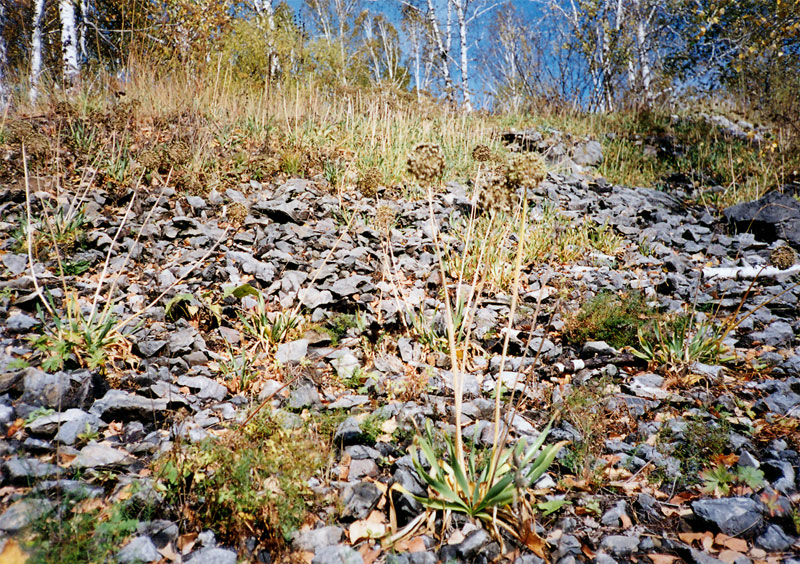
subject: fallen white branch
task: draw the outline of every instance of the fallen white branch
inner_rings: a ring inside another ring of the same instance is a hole
[[[745,279],[749,280],[759,278],[771,278],[794,275],[800,273],[800,263],[787,269],[780,269],[772,266],[758,267],[751,266],[735,267],[708,267],[703,269],[703,277],[706,279],[714,278],[721,279]]]

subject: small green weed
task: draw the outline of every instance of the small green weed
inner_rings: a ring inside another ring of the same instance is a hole
[[[652,324],[652,320],[657,314],[656,310],[647,304],[645,297],[641,292],[631,292],[619,295],[609,291],[602,291],[582,305],[579,311],[568,319],[565,335],[569,343],[579,345],[591,340],[604,341],[617,349],[638,344],[637,337],[640,330],[646,335],[648,326]]]
[[[681,462],[681,470],[689,483],[696,483],[701,470],[710,466],[713,459],[723,454],[730,446],[729,438],[730,424],[725,418],[712,421],[696,418],[688,421],[682,433],[682,437],[674,443],[671,454]],[[666,445],[671,438],[670,430],[666,425],[661,433],[663,441]]]
[[[308,486],[309,479],[320,475],[329,462],[328,456],[334,425],[322,425],[312,418],[303,428],[285,429],[269,413],[262,411],[243,428],[229,429],[221,435],[193,445],[177,445],[173,451],[156,463],[155,474],[166,501],[178,515],[192,515],[190,527],[198,530],[212,528],[224,542],[241,546],[247,538],[255,538],[262,548],[279,550],[304,520],[307,511],[318,499]]]
[[[91,509],[91,505],[85,507],[76,499],[66,499],[59,511],[59,518],[55,520],[51,514],[38,520],[31,525],[30,538],[25,544],[32,564],[47,564],[84,563],[100,564],[111,561],[127,537],[136,531],[140,520],[130,515],[127,507],[122,504],[115,504],[103,510]]]
[[[563,404],[564,418],[579,431],[581,438],[568,446],[563,464],[580,479],[591,485],[599,485],[601,468],[600,457],[603,447],[602,437],[607,435],[607,426],[610,416],[605,406],[605,400],[608,394],[607,389],[610,384],[606,378],[597,382],[591,381],[585,385],[575,387],[565,396]]]
[[[82,311],[81,302],[76,293],[72,292],[65,297],[63,315],[58,314],[56,307],[51,297],[48,310],[54,312],[52,316],[52,326],[48,324],[43,310],[39,307],[39,315],[43,324],[43,334],[31,337],[32,346],[42,355],[42,368],[49,372],[60,370],[67,366],[78,366],[104,370],[109,363],[113,365],[115,361],[125,361],[131,357],[131,342],[117,330],[117,321],[111,310],[110,301],[102,311],[93,310],[87,314]]]
[[[633,354],[653,365],[664,368],[668,373],[683,375],[692,363],[699,362],[714,364],[729,362],[735,359],[728,347],[722,343],[728,331],[710,322],[694,323],[674,323],[669,325],[664,323],[655,323],[649,336],[640,326],[637,333],[638,347],[633,349]]]

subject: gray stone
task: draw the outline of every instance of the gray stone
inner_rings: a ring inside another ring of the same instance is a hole
[[[307,353],[309,343],[308,339],[300,339],[298,340],[285,343],[281,343],[278,347],[275,358],[280,364],[298,363],[304,359]]]
[[[76,480],[60,479],[58,480],[45,480],[36,484],[34,491],[38,493],[57,494],[67,494],[74,498],[93,498],[103,496],[105,492],[102,487],[91,486],[84,482]]]
[[[786,534],[782,528],[774,524],[769,524],[763,534],[758,537],[755,541],[757,545],[766,550],[772,552],[780,552],[789,550],[796,540]]]
[[[791,463],[781,460],[770,460],[763,463],[761,469],[765,472],[765,477],[772,485],[774,489],[784,494],[791,494],[796,490],[795,481],[796,473]]]
[[[781,347],[790,345],[794,339],[794,331],[791,325],[784,321],[775,321],[766,327],[761,331],[751,333],[747,338],[749,342],[754,343],[758,342],[767,345],[777,347]]]
[[[612,355],[617,353],[616,349],[609,345],[604,341],[587,341],[581,349],[581,357],[591,357],[597,355]]]
[[[137,528],[137,532],[141,535],[145,535],[150,538],[157,548],[161,548],[176,540],[179,534],[179,530],[177,524],[171,521],[161,519],[148,522],[140,522]]]
[[[343,535],[343,529],[336,526],[326,526],[311,530],[298,531],[293,535],[292,543],[295,548],[301,551],[310,552],[314,552],[317,548],[334,545],[340,542]]]
[[[89,396],[93,388],[91,374],[87,371],[78,371],[68,374],[64,372],[59,372],[52,374],[47,373],[35,368],[31,367],[26,369],[24,377],[24,392],[20,400],[24,403],[58,409],[64,409],[81,406]]]
[[[167,341],[163,340],[144,340],[136,343],[135,346],[141,356],[145,358],[150,358],[155,356],[163,350],[167,344]]]
[[[189,564],[236,564],[238,559],[236,551],[210,546],[193,552],[186,561]]]
[[[168,338],[170,352],[174,356],[179,356],[191,352],[193,347],[196,333],[195,329],[190,327],[186,329],[181,330],[171,333]]]
[[[116,560],[121,563],[130,563],[153,562],[161,559],[161,555],[154,544],[148,536],[137,536],[130,540],[116,555]]]
[[[103,397],[95,402],[90,410],[90,412],[107,421],[118,420],[124,420],[131,418],[152,421],[154,416],[160,419],[164,416],[168,406],[168,400],[160,398],[154,399],[148,398],[121,390],[111,389]]]
[[[191,206],[193,210],[201,210],[206,209],[207,206],[205,201],[202,197],[196,196],[190,196],[192,195],[186,197],[187,203]]]
[[[733,498],[698,500],[692,503],[692,508],[695,514],[701,519],[716,526],[720,531],[729,536],[752,536],[756,534],[762,523],[761,509],[758,503],[750,498],[742,497]]]
[[[800,247],[800,203],[789,194],[776,191],[772,191],[760,199],[731,206],[723,211],[723,215],[736,231],[753,233],[758,240],[770,243],[782,238],[795,247]]]
[[[343,545],[334,545],[320,548],[316,551],[311,564],[363,564],[363,559],[360,553],[351,547]]]
[[[319,396],[316,387],[310,384],[304,384],[291,391],[287,404],[287,408],[298,410],[305,408],[317,406],[321,404]]]
[[[491,538],[486,530],[482,529],[478,529],[469,534],[462,542],[457,545],[457,549],[459,556],[465,559],[470,560],[479,553],[491,540]]]
[[[9,533],[14,533],[22,529],[37,519],[50,512],[52,508],[51,502],[45,499],[32,499],[28,498],[19,500],[10,505],[0,516],[0,530]]]
[[[5,268],[10,272],[12,276],[16,276],[22,273],[26,270],[28,263],[28,256],[24,254],[19,254],[7,253],[2,255],[2,261]]]
[[[63,412],[55,413],[37,418],[26,425],[26,429],[31,433],[37,435],[51,435],[59,431],[64,425],[72,422],[85,423],[87,422],[96,427],[102,424],[97,416],[76,408],[70,408]]]
[[[595,166],[600,164],[603,159],[602,145],[596,141],[592,140],[580,144],[574,148],[572,155],[572,160],[577,164],[581,166]]]
[[[527,554],[529,555],[524,555],[519,557],[515,560],[513,564],[545,564],[544,560],[537,556],[532,554]]]
[[[348,379],[352,377],[356,370],[360,367],[360,363],[357,357],[349,350],[345,349],[346,350],[337,351],[332,360],[331,363],[333,367],[337,372],[337,376],[342,379]]]
[[[345,445],[356,444],[362,439],[362,433],[360,425],[357,419],[353,417],[349,417],[337,427],[334,437],[334,444],[338,446]]]
[[[333,297],[331,292],[327,290],[320,291],[312,287],[310,288],[304,288],[299,291],[298,296],[301,303],[308,308],[313,309],[333,303]]]
[[[351,409],[358,406],[369,404],[369,396],[348,394],[339,398],[325,407],[328,409]]]
[[[16,313],[9,316],[6,321],[5,327],[8,332],[17,334],[29,332],[36,327],[41,324],[40,320],[22,313]]]
[[[692,561],[696,564],[727,564],[724,562],[716,558],[701,550],[698,550],[690,547],[689,550],[691,557]]]
[[[342,515],[345,518],[360,519],[365,519],[375,507],[382,495],[380,489],[371,482],[360,482],[355,484],[347,486],[343,493],[343,501],[345,506]]]
[[[627,517],[626,507],[626,503],[624,500],[620,500],[611,508],[604,513],[601,518],[601,524],[610,527],[620,527],[624,517]]]
[[[635,551],[636,551],[639,545],[639,540],[637,537],[621,535],[608,535],[600,542],[600,548],[615,556],[621,557],[628,556]]]
[[[180,386],[185,386],[197,391],[196,396],[201,399],[213,399],[221,402],[228,394],[228,389],[217,381],[204,376],[187,376],[185,375],[178,378],[177,383]]]
[[[352,275],[348,277],[338,279],[330,288],[331,291],[341,297],[350,296],[359,292],[358,287],[363,284],[370,282],[370,277],[359,275]]]
[[[4,465],[9,478],[12,482],[30,485],[36,479],[55,477],[63,471],[56,465],[44,462],[34,458],[10,458]]]
[[[110,466],[125,465],[132,463],[133,459],[125,452],[102,443],[90,443],[81,450],[79,455],[72,461],[72,467],[77,468],[90,468]]]

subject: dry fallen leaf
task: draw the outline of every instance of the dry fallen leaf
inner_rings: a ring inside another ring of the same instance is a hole
[[[358,550],[362,557],[364,564],[372,564],[377,559],[381,552],[380,548],[371,549],[367,544],[363,544]]]
[[[727,549],[744,553],[748,552],[748,543],[744,539],[727,536],[722,533],[718,533],[715,538],[715,543],[722,546]]]
[[[727,549],[720,552],[717,556],[718,559],[728,564],[733,564],[739,559],[744,557],[744,554],[737,551]]]
[[[25,564],[28,559],[28,555],[21,549],[16,541],[13,539],[7,539],[0,554],[0,561],[4,564]]]
[[[381,523],[372,523],[367,520],[359,520],[350,524],[348,532],[350,542],[354,544],[367,539],[377,539],[385,536],[387,529],[385,524]]]
[[[534,522],[530,520],[526,520],[521,524],[520,531],[520,539],[525,546],[538,556],[543,559],[545,558],[546,541],[535,532],[535,526]]]
[[[647,555],[654,564],[670,564],[679,558],[675,557],[677,556],[667,554],[652,553]]]

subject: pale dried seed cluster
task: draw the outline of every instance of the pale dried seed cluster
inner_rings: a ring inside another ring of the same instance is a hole
[[[6,139],[11,143],[15,143],[22,146],[24,143],[27,155],[36,156],[46,153],[49,148],[49,143],[47,137],[35,129],[29,122],[20,120],[10,120],[4,126]]]
[[[492,153],[490,149],[487,145],[483,144],[478,144],[473,148],[472,152],[472,156],[473,160],[480,162],[486,162],[492,159]]]
[[[769,257],[769,263],[774,266],[782,270],[790,268],[794,265],[797,259],[796,253],[789,245],[783,245],[776,248],[771,251]]]
[[[419,183],[429,183],[441,180],[444,170],[444,157],[441,147],[436,144],[424,143],[416,146],[412,151],[408,159],[408,171]]]
[[[395,222],[396,216],[395,211],[388,205],[382,204],[377,207],[374,223],[375,228],[385,234],[387,234],[391,229]]]
[[[371,167],[362,172],[359,176],[357,182],[357,187],[364,197],[374,197],[378,192],[378,190],[382,183],[383,177],[379,169],[375,167]]]
[[[156,171],[161,167],[162,159],[161,152],[155,149],[145,149],[139,153],[136,159],[139,164],[145,169],[149,171]]]
[[[227,209],[227,216],[231,224],[237,226],[241,226],[244,222],[248,214],[247,207],[241,203],[237,202],[230,205]]]
[[[506,180],[512,190],[521,187],[535,188],[546,176],[547,172],[544,160],[538,153],[522,153],[512,157],[506,167]]]
[[[184,141],[178,140],[171,143],[166,150],[166,155],[170,163],[177,165],[182,165],[186,163],[191,159],[192,155],[190,146]]]

